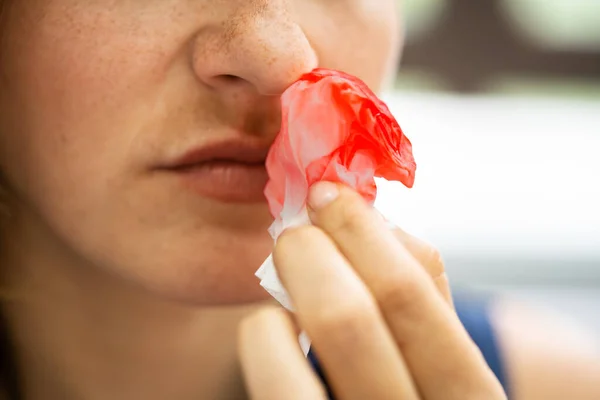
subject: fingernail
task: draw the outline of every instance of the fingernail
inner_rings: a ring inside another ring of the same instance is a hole
[[[310,188],[308,199],[308,204],[310,208],[314,210],[318,210],[323,208],[335,200],[339,195],[339,190],[336,184],[331,182],[327,182],[323,181],[315,184]]]

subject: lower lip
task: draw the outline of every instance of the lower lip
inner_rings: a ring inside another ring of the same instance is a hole
[[[239,203],[252,203],[265,202],[264,189],[268,180],[268,175],[264,164],[247,164],[235,162],[210,162],[178,170],[172,170],[184,180],[186,185],[190,187],[202,196],[224,202]]]

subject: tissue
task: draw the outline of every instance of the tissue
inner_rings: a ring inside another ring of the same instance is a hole
[[[343,72],[325,69],[317,69],[304,75],[284,92],[281,99],[282,109],[281,130],[269,152],[266,162],[269,180],[264,190],[274,222],[268,230],[274,240],[288,227],[310,224],[306,209],[306,200],[309,187],[316,182],[323,180],[343,183],[353,188],[371,204],[375,201],[377,190],[374,178],[378,177],[400,182],[410,188],[414,182],[416,165],[412,152],[412,145],[385,104],[358,78]],[[256,273],[262,287],[266,290],[286,308],[293,311],[293,305],[278,278],[270,255]]]

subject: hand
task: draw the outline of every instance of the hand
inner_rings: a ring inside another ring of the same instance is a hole
[[[283,233],[278,240],[273,255],[280,278],[290,295],[296,310],[294,317],[281,308],[268,308],[246,319],[241,325],[239,339],[241,362],[250,396],[254,400],[327,399],[324,388],[299,348],[297,337],[299,329],[304,329],[309,336],[337,400],[376,400],[383,399],[406,400],[433,400],[506,399],[502,388],[458,319],[450,303],[450,293],[442,261],[437,252],[427,244],[399,230],[391,231],[377,212],[352,190],[343,186],[322,182],[312,187],[309,199],[309,214],[314,225],[292,229]]]

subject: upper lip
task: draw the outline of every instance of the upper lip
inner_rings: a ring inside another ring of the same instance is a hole
[[[253,141],[238,139],[229,139],[209,143],[190,149],[166,164],[163,168],[172,169],[180,169],[211,162],[225,161],[226,162],[234,162],[246,164],[264,164],[269,151],[270,145]]]

